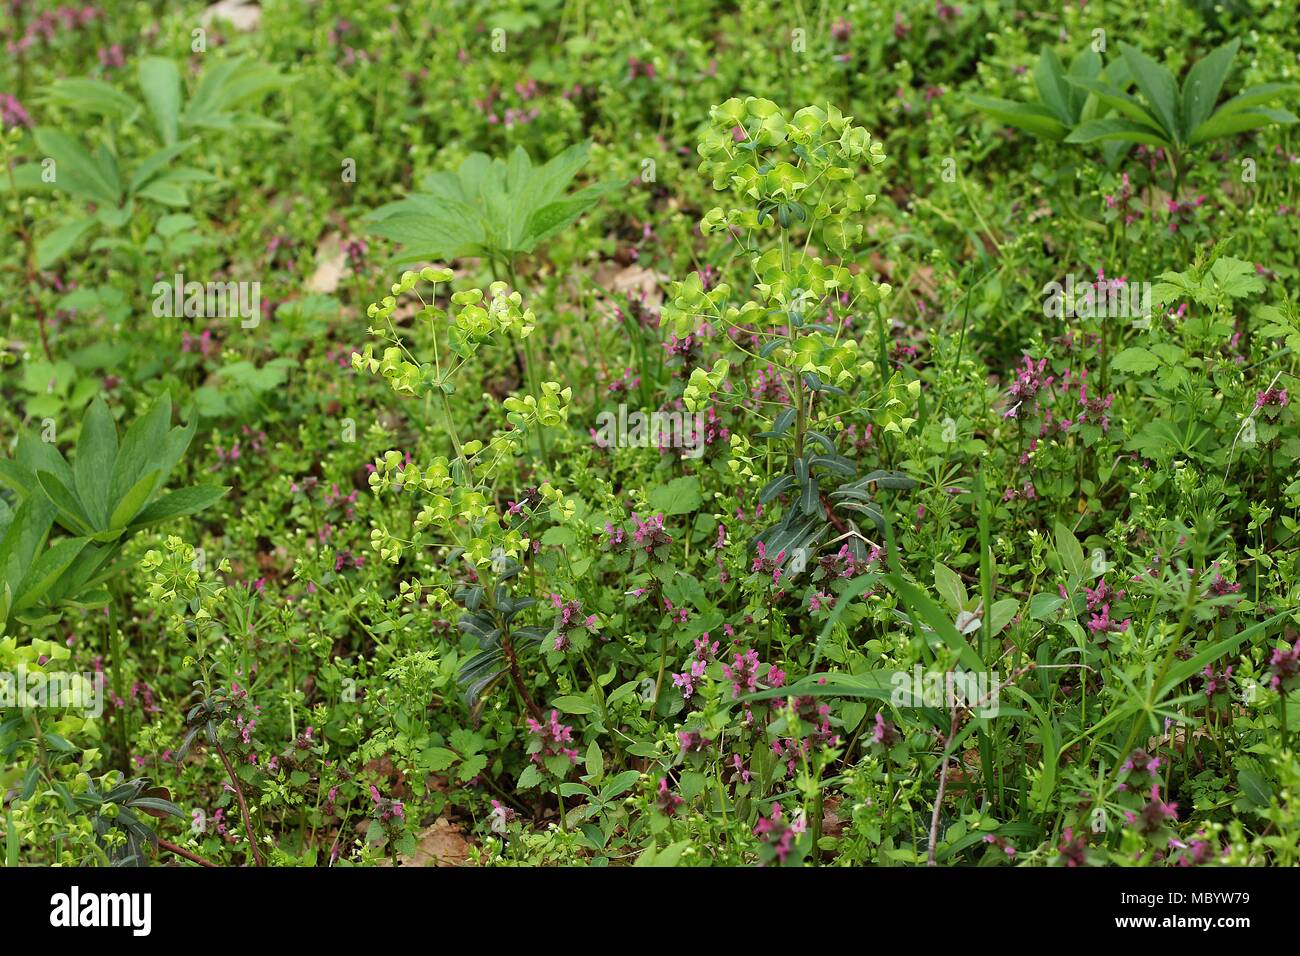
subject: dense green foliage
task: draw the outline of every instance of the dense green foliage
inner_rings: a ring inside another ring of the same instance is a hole
[[[11,864],[426,865],[1295,865],[1300,862],[1300,704],[1300,439],[1294,395],[1300,363],[1296,9],[1285,2],[1102,4],[874,0],[784,8],[753,2],[449,4],[269,0],[214,20],[201,5],[82,7],[15,0],[0,14],[4,325],[0,327],[0,853]]]

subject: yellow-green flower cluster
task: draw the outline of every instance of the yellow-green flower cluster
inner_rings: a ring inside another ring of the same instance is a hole
[[[710,177],[715,190],[729,190],[746,205],[725,213],[720,207],[709,211],[701,224],[705,233],[730,226],[750,231],[772,220],[787,228],[797,221],[819,228],[824,243],[833,251],[844,252],[860,241],[863,227],[857,219],[876,199],[857,183],[857,172],[864,163],[875,167],[885,161],[883,145],[833,106],[802,108],[788,120],[776,104],[766,98],[731,99],[713,109],[697,150],[702,158],[700,172]]]
[[[730,367],[727,360],[719,359],[710,370],[696,368],[692,370],[688,383],[683,392],[682,400],[688,411],[693,413],[699,411],[707,404],[712,393],[721,389]]]
[[[404,457],[397,451],[390,451],[375,460],[375,469],[368,482],[376,493],[388,490],[420,492],[425,498],[413,522],[415,537],[409,541],[398,538],[381,526],[371,531],[371,546],[385,562],[397,564],[407,549],[422,546],[424,533],[429,531],[435,544],[454,544],[463,548],[465,557],[480,569],[490,566],[494,556],[506,555],[521,559],[530,541],[501,516],[490,497],[477,486],[460,483],[453,474],[451,464],[445,457],[437,457],[423,470],[413,463],[403,464]],[[575,506],[547,481],[538,490],[543,503],[558,520],[566,520],[573,515]]]
[[[367,343],[360,353],[352,353],[353,368],[381,375],[398,394],[415,397],[435,389],[451,390],[449,369],[439,365],[436,339],[433,345],[433,361],[425,361],[412,354],[397,334],[393,319],[400,297],[414,290],[419,282],[441,283],[449,281],[453,275],[450,269],[427,267],[417,272],[408,270],[391,288],[391,294],[368,307],[367,315],[373,322],[368,332],[388,344],[377,357],[375,343]],[[421,299],[422,307],[414,314],[417,321],[426,323],[432,335],[437,337],[441,326],[447,325],[447,350],[462,360],[470,358],[479,347],[497,335],[513,333],[523,338],[535,329],[535,316],[531,309],[524,309],[519,292],[509,292],[505,282],[490,284],[486,297],[483,289],[475,288],[453,293],[450,301],[459,308],[448,323],[448,312]]]
[[[542,396],[525,395],[521,398],[514,396],[507,397],[502,404],[507,411],[507,420],[518,429],[524,432],[538,425],[552,427],[566,423],[572,394],[572,389],[555,382],[542,382]]]
[[[528,336],[535,329],[535,316],[531,309],[522,309],[522,298],[519,292],[506,293],[508,286],[503,282],[493,282],[489,288],[491,298],[484,307],[484,291],[476,288],[455,293],[451,298],[452,302],[463,307],[456,314],[451,335],[452,349],[456,354],[465,357],[471,356],[478,346],[500,332],[514,332],[522,338]]]

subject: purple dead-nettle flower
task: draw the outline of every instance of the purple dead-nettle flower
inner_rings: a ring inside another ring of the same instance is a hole
[[[1086,865],[1087,838],[1085,834],[1075,835],[1072,827],[1066,827],[1063,832],[1061,841],[1058,846],[1061,861],[1066,867],[1073,868]]]
[[[893,723],[885,720],[883,712],[878,711],[875,716],[875,721],[872,733],[872,738],[874,743],[885,748],[890,748],[900,741],[901,737]]]
[[[771,847],[780,863],[784,864],[792,851],[795,837],[806,830],[806,822],[801,813],[788,825],[782,816],[782,808],[780,803],[773,803],[770,817],[760,816],[757,824],[753,830],[754,835],[764,843]]]
[[[527,718],[528,729],[534,740],[530,748],[533,752],[530,758],[537,763],[541,763],[543,758],[551,756],[566,756],[572,764],[577,762],[577,750],[567,745],[573,742],[573,727],[559,723],[558,710],[552,710],[549,719],[545,722],[540,722],[531,717]]]
[[[32,125],[30,117],[24,107],[12,94],[0,93],[0,126],[6,129],[16,127],[27,128]]]
[[[984,836],[984,842],[992,844],[996,846],[1006,854],[1008,858],[1014,858],[1016,854],[1016,849],[1006,838],[992,834],[988,834]]]
[[[1095,589],[1090,589],[1085,585],[1086,604],[1089,611],[1094,611],[1099,607],[1106,605],[1113,601],[1119,601],[1125,599],[1126,591],[1122,589],[1118,591],[1108,585],[1103,578]]]
[[[664,529],[664,516],[660,514],[652,515],[644,521],[635,513],[631,516],[635,526],[633,536],[636,546],[649,556],[653,556],[656,551],[672,543],[672,539]]]
[[[508,826],[517,816],[517,812],[495,799],[491,799],[492,809],[488,815],[490,830],[499,835],[505,835],[508,831]]]
[[[1129,824],[1133,826],[1142,837],[1148,838],[1158,834],[1168,822],[1177,820],[1177,804],[1167,803],[1160,798],[1158,784],[1151,787],[1149,800],[1138,812],[1126,811],[1125,816]]]
[[[661,777],[659,783],[655,800],[657,808],[663,813],[669,816],[675,815],[676,811],[684,802],[683,798],[670,790],[667,778]]]
[[[1226,703],[1231,695],[1231,680],[1234,668],[1230,665],[1220,672],[1214,670],[1213,665],[1207,665],[1202,672],[1204,679],[1203,692],[1209,704],[1217,707]]]
[[[1088,629],[1098,641],[1103,648],[1109,644],[1109,635],[1113,633],[1121,633],[1127,631],[1132,619],[1127,617],[1121,621],[1113,620],[1110,615],[1110,604],[1103,604],[1100,612],[1091,615],[1087,625]]]
[[[1275,690],[1286,692],[1292,689],[1300,680],[1300,638],[1297,639],[1291,649],[1277,648],[1272,653],[1269,665],[1269,685]]]
[[[1021,417],[1027,413],[1026,403],[1032,403],[1040,391],[1051,386],[1054,380],[1053,376],[1045,374],[1047,369],[1047,359],[1042,357],[1036,364],[1027,354],[1023,359],[1023,366],[1017,370],[1015,379],[1008,391],[1011,406],[1004,414],[1004,418],[1013,419]]]
[[[1160,758],[1151,755],[1141,748],[1132,752],[1121,768],[1121,774],[1124,778],[1118,785],[1118,790],[1125,791],[1143,792],[1159,783]]]
[[[713,745],[714,741],[706,738],[698,731],[678,731],[677,734],[682,754],[701,753]]]
[[[98,56],[101,64],[106,71],[121,68],[125,63],[125,57],[123,49],[120,44],[113,44],[106,48],[102,47],[98,50]]]
[[[360,271],[364,265],[368,247],[367,243],[361,239],[349,239],[341,245],[348,264],[354,273]]]
[[[732,682],[732,699],[739,697],[743,693],[751,693],[757,690],[758,672],[760,664],[758,654],[756,650],[751,649],[744,652],[735,652],[733,664],[722,664],[723,671],[726,678]]]
[[[1287,389],[1271,387],[1263,391],[1258,392],[1255,403],[1255,408],[1274,407],[1285,407],[1290,404]]]

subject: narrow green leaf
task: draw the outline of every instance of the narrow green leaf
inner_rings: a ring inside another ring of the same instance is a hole
[[[1240,46],[1240,39],[1235,38],[1205,56],[1192,66],[1182,88],[1182,130],[1192,131],[1210,116],[1234,58]]]
[[[1136,83],[1158,120],[1168,140],[1184,141],[1179,121],[1180,113],[1178,106],[1178,87],[1175,79],[1168,69],[1131,45],[1121,41],[1119,47]]]

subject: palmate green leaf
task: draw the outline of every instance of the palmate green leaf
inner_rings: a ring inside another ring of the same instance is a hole
[[[1068,143],[1088,143],[1100,140],[1116,140],[1156,146],[1169,146],[1169,141],[1148,126],[1124,118],[1108,117],[1103,119],[1091,120],[1079,125],[1064,140]]]
[[[600,183],[566,196],[564,191],[587,159],[586,143],[567,149],[538,168],[522,147],[516,147],[507,160],[493,159],[481,153],[470,154],[455,172],[434,172],[421,179],[421,191],[404,200],[379,207],[366,218],[371,231],[403,246],[402,257],[449,260],[469,256],[488,256],[508,260],[521,253],[528,253],[569,226],[615,186]]]
[[[1181,95],[1181,127],[1184,132],[1192,131],[1210,116],[1234,58],[1240,46],[1240,40],[1235,38],[1229,42],[1219,47],[1195,63],[1190,70],[1184,82]]]
[[[517,246],[520,251],[531,252],[539,244],[548,240],[570,226],[584,213],[593,207],[601,198],[615,187],[605,185],[589,187],[566,199],[551,202],[532,211],[524,227]]]
[[[1169,70],[1133,46],[1121,41],[1119,47],[1136,83],[1169,140],[1174,141],[1183,141],[1182,131],[1180,126],[1179,93],[1177,82]]]
[[[1279,109],[1256,107],[1246,111],[1225,113],[1221,110],[1199,125],[1193,130],[1189,141],[1192,145],[1262,127],[1273,125],[1290,125],[1297,122],[1297,117],[1288,111]]]
[[[391,240],[403,247],[403,255],[416,259],[450,260],[482,254],[487,244],[487,236],[476,214],[461,202],[436,200],[431,197],[413,197],[407,201],[391,204],[376,211],[372,216],[370,232]]]
[[[282,75],[275,67],[249,62],[242,56],[214,63],[205,69],[179,117],[180,127],[195,127],[207,129],[262,128],[278,129],[278,124],[239,111],[252,107],[268,93],[288,86],[297,81],[292,77]]]
[[[980,95],[972,95],[966,98],[975,108],[1006,124],[1044,138],[1056,141],[1064,139],[1068,129],[1048,108],[1037,104],[1022,103]]]

